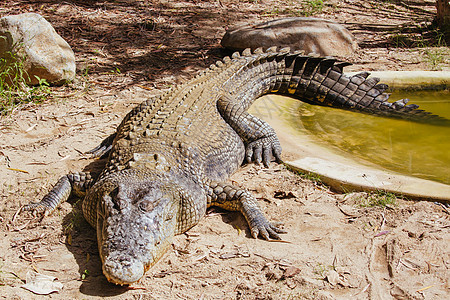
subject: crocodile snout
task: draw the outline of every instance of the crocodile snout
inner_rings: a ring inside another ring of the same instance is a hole
[[[114,258],[106,258],[103,264],[103,272],[107,279],[111,282],[115,284],[126,285],[131,284],[139,280],[143,277],[145,271],[144,264],[137,260],[127,258],[122,259],[118,257]]]

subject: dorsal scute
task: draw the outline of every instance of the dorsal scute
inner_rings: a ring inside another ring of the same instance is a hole
[[[243,56],[251,56],[252,54],[251,50],[250,48],[246,48],[242,53]]]
[[[264,53],[263,48],[261,47],[256,48],[253,52],[255,54],[260,54]]]
[[[266,51],[266,53],[270,53],[277,52],[277,46],[271,46],[273,47],[269,47]]]
[[[290,52],[290,48],[288,47],[286,48],[280,49],[280,51],[276,53],[275,52],[277,62],[282,62],[280,61],[284,60],[287,55],[291,54]]]
[[[386,84],[380,83],[382,84],[378,84],[374,86],[374,88],[381,92],[385,92],[388,88],[388,85]]]
[[[318,53],[312,52],[311,52],[308,54],[306,55],[313,58],[318,58],[322,56]]]
[[[232,54],[232,58],[235,59],[240,57],[241,56],[239,52],[235,52]]]
[[[356,76],[357,76],[364,79],[368,78],[370,74],[369,72],[364,71],[362,72],[361,72],[355,75]]]
[[[147,106],[153,105],[156,102],[160,100],[161,100],[162,96],[161,94],[158,95],[150,96],[145,102]]]
[[[335,63],[333,67],[333,68],[341,73],[343,73],[343,69],[344,67],[352,65],[353,64],[346,62],[340,61],[336,63]]]
[[[204,70],[200,71],[195,77],[195,78],[199,78],[205,74],[207,72]]]
[[[305,53],[305,51],[303,50],[296,50],[292,53],[295,55],[299,55],[298,56],[306,54]]]
[[[333,58],[324,58],[320,63],[320,69],[319,69],[321,74],[326,74],[334,65],[337,61],[337,59]]]
[[[409,99],[401,99],[399,100],[398,100],[392,103],[392,105],[394,108],[395,109],[403,109],[409,101]]]

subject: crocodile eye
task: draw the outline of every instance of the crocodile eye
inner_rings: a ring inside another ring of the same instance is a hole
[[[154,201],[144,200],[138,204],[139,211],[140,210],[144,212],[149,212],[153,210],[155,206],[155,202]]]

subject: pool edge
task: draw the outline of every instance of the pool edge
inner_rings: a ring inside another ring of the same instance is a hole
[[[390,192],[414,199],[438,201],[450,203],[450,185],[397,173],[385,170],[380,167],[366,166],[356,161],[331,152],[322,146],[314,143],[309,138],[306,144],[304,139],[283,124],[282,120],[272,119],[270,123],[278,133],[277,128],[282,132],[280,139],[283,146],[283,140],[288,143],[290,153],[294,153],[302,158],[284,161],[286,165],[296,170],[317,173],[323,182],[339,192],[359,191],[385,191]],[[450,72],[444,71],[381,71],[371,72],[371,76],[378,77],[392,89],[410,89],[414,90],[441,89],[448,89],[450,85]],[[345,75],[353,75],[359,72],[352,72]]]
[[[308,156],[294,161],[286,161],[285,164],[292,169],[303,172],[311,172],[319,175],[322,182],[328,185],[333,189],[339,192],[368,191],[383,191],[393,193],[413,199],[429,200],[445,202],[450,202],[450,185],[427,180],[369,167],[361,165],[357,162],[343,163],[327,160],[317,157]]]

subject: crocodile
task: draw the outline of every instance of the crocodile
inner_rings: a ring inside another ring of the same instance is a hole
[[[89,152],[94,156],[108,157],[106,165],[98,176],[85,172],[76,172],[63,176],[41,201],[27,205],[24,209],[47,215],[72,194],[84,197],[82,209],[85,219],[96,229],[99,253],[104,274],[111,283],[126,285],[139,281],[147,270],[156,263],[169,248],[175,235],[185,232],[198,223],[210,206],[217,206],[228,210],[241,212],[248,223],[253,238],[278,239],[285,231],[281,224],[269,222],[259,207],[256,198],[248,191],[226,181],[244,162],[268,165],[273,161],[281,162],[281,146],[274,130],[265,122],[248,113],[247,109],[261,94],[274,93],[291,96],[306,102],[419,121],[444,122],[443,118],[418,109],[418,105],[407,105],[407,100],[403,99],[392,103],[388,101],[387,85],[379,84],[379,78],[371,78],[366,71],[350,77],[343,74],[343,68],[350,63],[331,58],[306,56],[301,53],[272,47],[265,51],[261,49],[238,52],[217,62],[188,82],[143,102],[128,113],[114,133]]]

